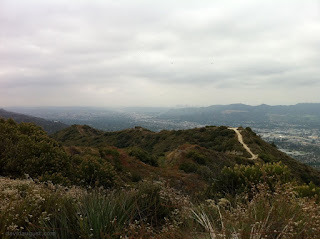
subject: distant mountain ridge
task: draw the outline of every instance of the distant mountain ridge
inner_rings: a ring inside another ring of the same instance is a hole
[[[138,107],[116,108],[78,107],[16,107],[6,108],[6,110],[39,117],[49,120],[58,120],[70,125],[75,124],[86,124],[101,130],[119,130],[133,127],[137,125],[156,131],[164,129],[173,129],[192,128],[207,125],[227,125],[235,127],[241,125],[246,127],[259,128],[271,127],[286,124],[311,128],[317,128],[320,123],[320,103],[301,103],[294,105],[280,105],[272,106],[264,104],[254,106],[238,103],[239,104],[219,105],[213,105],[205,107],[168,108],[164,107]]]
[[[172,109],[158,116],[159,119],[167,119],[181,121],[189,121],[204,124],[227,125],[236,126],[241,124],[252,127],[253,122],[256,125],[263,124],[261,125],[282,123],[295,124],[302,124],[313,127],[319,125],[320,121],[320,103],[301,103],[294,105],[282,105],[272,106],[263,104],[257,106],[253,106],[242,104],[218,105],[214,105],[206,107],[196,107],[188,108]]]
[[[11,118],[17,122],[19,123],[24,122],[29,123],[33,123],[43,128],[48,134],[52,134],[68,127],[68,125],[58,121],[54,121],[48,120],[41,118],[27,115],[13,112],[7,111],[3,109],[0,109],[0,118],[8,119]]]
[[[226,110],[244,110],[252,112],[285,113],[304,113],[320,115],[320,103],[299,103],[295,105],[278,105],[270,106],[272,105],[263,104],[255,106],[248,105],[239,103],[240,104],[218,105],[213,105],[205,107],[188,107],[184,108],[172,109],[162,115],[169,113],[177,112],[175,113],[182,112],[222,112]]]

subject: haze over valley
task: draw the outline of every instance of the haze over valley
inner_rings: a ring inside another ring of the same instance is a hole
[[[7,110],[40,117],[48,120],[61,122],[67,125],[78,124],[82,125],[85,124],[98,129],[106,131],[117,131],[138,126],[154,131],[188,129],[210,125],[221,125],[250,127],[265,140],[271,143],[275,143],[279,149],[291,156],[305,163],[314,167],[320,167],[320,130],[318,126],[320,125],[320,104],[315,103],[311,104],[304,103],[290,106],[271,106],[267,105],[251,106],[242,104],[222,105],[215,105],[207,107],[174,108],[160,107],[138,107],[116,108],[88,107],[8,107]]]

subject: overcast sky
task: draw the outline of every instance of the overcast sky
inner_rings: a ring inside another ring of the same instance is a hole
[[[202,106],[217,104],[242,103],[254,105],[263,103],[270,104],[294,104],[300,102],[320,102],[320,2],[315,0],[265,1],[261,0],[243,1],[167,0],[156,1],[152,0],[86,0],[37,0],[0,0],[0,107],[11,106],[174,106],[179,105]]]

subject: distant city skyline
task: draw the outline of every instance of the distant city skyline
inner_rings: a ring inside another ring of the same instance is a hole
[[[98,106],[102,107],[151,106],[175,107],[179,105],[200,106],[239,103],[254,105],[266,104],[273,105],[292,105],[298,103],[318,103],[320,88],[320,5],[318,0],[301,1],[295,0],[285,0],[276,2],[247,0],[241,1],[232,0],[226,1],[163,1],[95,0],[71,1],[53,0],[44,1],[36,0],[23,1],[13,0],[1,0],[0,5],[0,107],[21,106]]]

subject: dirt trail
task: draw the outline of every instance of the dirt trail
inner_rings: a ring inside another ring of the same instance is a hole
[[[251,156],[252,157],[248,159],[255,160],[259,157],[258,156],[257,154],[253,154],[253,153],[247,145],[247,144],[244,143],[243,138],[241,134],[238,129],[239,128],[234,128],[230,127],[229,129],[234,130],[238,137],[238,141],[242,144],[245,149]]]

